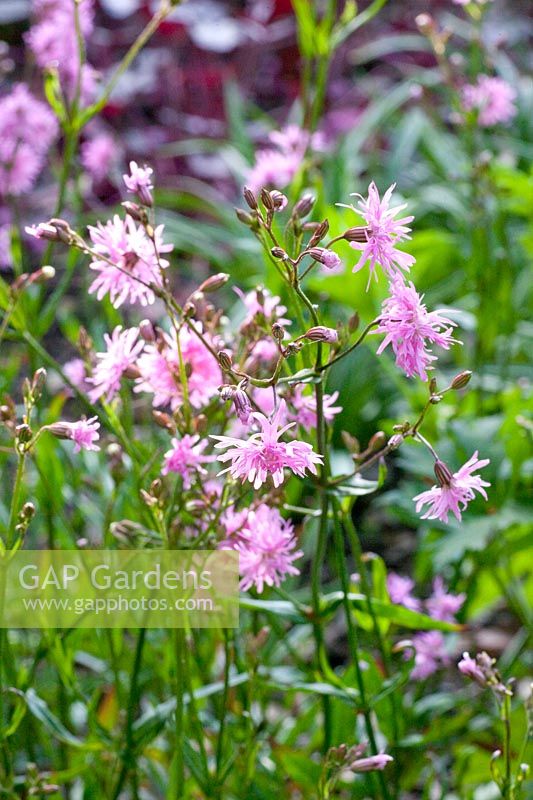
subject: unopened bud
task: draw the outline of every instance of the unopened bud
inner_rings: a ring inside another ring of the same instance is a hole
[[[208,417],[204,414],[198,414],[194,419],[194,428],[195,432],[200,434],[204,433],[207,429],[208,425]]]
[[[255,223],[255,219],[249,214],[245,211],[239,208],[235,208],[235,213],[239,221],[249,226],[253,226]]]
[[[308,247],[313,247],[319,243],[327,234],[329,230],[329,222],[326,218],[324,221],[318,224],[309,242]]]
[[[348,432],[343,430],[341,433],[341,437],[344,444],[348,451],[353,455],[359,454],[360,450],[360,444],[357,438]]]
[[[154,498],[160,498],[163,490],[163,484],[161,479],[157,478],[153,480],[150,486],[150,493]]]
[[[253,192],[249,187],[245,186],[243,190],[243,196],[245,201],[249,207],[249,208],[253,210],[257,210],[258,206],[257,200]]]
[[[358,226],[347,229],[344,233],[343,238],[347,241],[352,242],[363,243],[367,242],[369,237],[371,233],[371,229],[367,226]]]
[[[387,442],[387,437],[384,431],[378,431],[373,435],[369,441],[367,450],[373,452],[378,451],[384,447]]]
[[[434,466],[434,471],[437,479],[441,487],[449,486],[452,480],[453,476],[449,468],[443,461],[437,460]]]
[[[204,281],[199,287],[199,291],[207,293],[216,291],[221,288],[226,284],[230,277],[227,273],[218,273],[211,276]]]
[[[404,440],[404,436],[400,433],[396,433],[388,441],[387,446],[389,450],[394,450],[401,446]]]
[[[263,188],[260,193],[261,201],[264,207],[269,211],[275,211],[275,204],[271,194],[267,189]]]
[[[281,260],[287,259],[287,255],[286,251],[282,248],[276,246],[271,249],[271,253],[274,258],[279,259],[283,259]]]
[[[231,371],[233,363],[231,354],[227,351],[221,350],[223,351],[219,351],[217,355],[220,365],[224,371]]]
[[[293,214],[295,217],[302,218],[306,217],[309,214],[313,207],[315,202],[315,198],[311,195],[304,195],[296,204],[294,208]]]
[[[350,333],[354,333],[359,327],[360,323],[360,316],[358,312],[356,312],[348,319],[348,329]]]
[[[274,210],[278,212],[282,211],[287,207],[288,201],[287,197],[281,192],[277,190],[270,191],[270,195],[274,206]]]
[[[357,759],[349,766],[350,770],[356,773],[364,773],[372,771],[379,771],[384,770],[388,763],[392,762],[393,758],[387,754],[381,753],[365,758]]]
[[[321,342],[334,343],[338,341],[338,332],[334,329],[323,326],[316,326],[309,329],[304,336],[305,339],[316,342]]]
[[[28,522],[35,516],[36,510],[34,504],[31,502],[26,502],[22,507],[19,513],[19,518],[21,521]]]
[[[231,385],[224,385],[218,388],[220,399],[224,402],[232,400],[235,392],[235,387]]]
[[[42,393],[46,380],[47,374],[45,368],[40,368],[36,370],[33,376],[31,388],[32,389],[32,393],[35,399],[39,399]]]
[[[245,425],[248,424],[252,411],[252,407],[248,396],[244,390],[240,388],[237,388],[234,393],[233,400],[236,413],[241,423]]]
[[[20,443],[26,443],[30,441],[32,437],[32,431],[28,424],[24,423],[17,426],[15,431],[17,438]]]
[[[454,377],[451,384],[451,388],[454,390],[459,390],[467,386],[472,376],[472,372],[468,370],[465,370]]]
[[[285,333],[285,328],[278,322],[274,322],[271,328],[273,337],[279,342],[283,341]]]
[[[168,430],[173,431],[175,427],[172,418],[167,414],[163,412],[157,410],[153,410],[152,415],[154,422],[160,427]]]
[[[93,348],[93,341],[86,329],[82,326],[79,330],[78,337],[78,348],[82,355],[86,355],[90,354]]]
[[[157,335],[154,324],[148,319],[143,319],[139,324],[139,331],[142,339],[148,343],[153,343],[157,340]]]
[[[139,369],[136,365],[131,364],[126,367],[123,373],[124,377],[131,380],[139,378],[141,374]]]
[[[147,214],[146,210],[140,206],[136,203],[129,201],[123,201],[122,205],[128,215],[135,221],[144,224],[148,221]]]

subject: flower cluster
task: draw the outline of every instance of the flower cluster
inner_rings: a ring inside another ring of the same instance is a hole
[[[476,84],[468,84],[463,87],[461,97],[463,109],[468,112],[473,111],[477,113],[477,123],[485,128],[499,124],[505,124],[511,121],[518,111],[514,102],[517,96],[516,90],[503,79],[486,75],[480,75]]]
[[[69,0],[33,0],[33,8],[35,20],[26,37],[26,41],[33,54],[38,65],[43,69],[51,67],[57,69],[63,91],[70,100],[74,99],[79,90],[81,100],[88,102],[94,97],[96,85],[96,75],[94,70],[89,64],[83,64],[80,76],[77,27],[86,40],[94,29],[94,7],[93,0],[80,0],[76,2]]]
[[[430,616],[437,620],[448,622],[455,622],[456,616],[463,605],[466,598],[464,594],[455,595],[446,591],[443,580],[439,575],[434,579],[432,595],[423,602],[411,594],[415,583],[410,579],[392,572],[387,575],[387,586],[391,600],[395,603],[415,611],[421,611],[425,609]],[[444,634],[439,631],[424,631],[414,635],[412,641],[415,653],[414,666],[411,675],[414,680],[422,680],[428,677],[440,668],[450,664],[450,659]]]
[[[49,107],[44,103],[33,96],[25,84],[17,84],[11,92],[0,99],[0,196],[18,196],[30,192],[44,165],[47,153],[58,132],[57,120]]]
[[[257,191],[264,187],[279,187],[283,188],[289,185],[301,166],[306,153],[308,149],[317,150],[323,149],[323,137],[319,134],[310,134],[305,130],[295,125],[290,125],[280,131],[274,131],[269,136],[270,147],[257,151],[255,162],[247,178],[248,183],[252,191]]]

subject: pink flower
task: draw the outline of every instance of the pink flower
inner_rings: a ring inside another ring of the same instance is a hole
[[[304,387],[297,386],[290,400],[291,405],[295,409],[295,413],[289,413],[288,417],[293,420],[307,430],[312,428],[316,428],[317,420],[317,413],[316,398],[314,394],[304,394]],[[332,421],[336,415],[342,411],[342,407],[334,405],[338,398],[339,394],[336,390],[332,395],[324,394],[323,401],[324,418],[328,423]]]
[[[81,162],[84,168],[94,181],[99,182],[105,179],[119,160],[119,151],[113,136],[103,133],[87,140],[81,145]]]
[[[43,69],[54,66],[58,71],[62,87],[70,99],[74,98],[78,82],[79,68],[79,58],[75,16],[75,4],[70,0],[34,0],[33,6],[37,19],[26,35],[26,41],[33,54],[38,65]],[[78,6],[80,27],[83,38],[89,37],[94,27],[94,17],[93,0],[81,0]],[[95,72],[90,65],[85,64],[82,69],[81,80],[81,99],[87,102],[91,100],[95,92]]]
[[[63,366],[63,372],[67,379],[81,392],[86,393],[89,391],[90,387],[88,380],[87,370],[85,362],[80,358],[76,358],[66,362]]]
[[[468,84],[463,87],[461,97],[464,111],[478,111],[477,121],[480,125],[486,127],[501,123],[505,124],[511,121],[517,113],[517,109],[514,103],[517,93],[513,87],[501,78],[484,75],[480,75],[476,84]]]
[[[57,135],[58,129],[57,121],[51,109],[32,95],[25,84],[17,84],[11,92],[0,99],[0,195],[19,196],[30,191],[43,168],[47,152]]]
[[[89,232],[94,250],[104,258],[95,258],[89,267],[99,273],[89,288],[89,293],[96,293],[97,299],[101,300],[107,293],[116,309],[127,300],[131,303],[139,302],[143,306],[153,303],[155,299],[154,288],[161,286],[161,270],[166,268],[169,262],[162,258],[158,258],[153,244],[141,226],[137,228],[134,221],[129,217],[123,221],[116,215],[104,225],[98,223],[97,227],[89,226]],[[174,248],[169,244],[162,244],[163,225],[155,228],[155,240],[158,253],[168,253]]]
[[[428,344],[435,344],[445,349],[457,341],[452,338],[452,329],[456,324],[436,311],[428,312],[422,296],[417,293],[413,284],[404,284],[402,278],[398,277],[391,282],[391,295],[383,302],[379,325],[374,332],[385,334],[385,338],[376,352],[380,355],[390,343],[396,358],[396,364],[410,377],[417,375],[423,380],[427,380],[427,371],[436,359],[427,348]]]
[[[244,294],[237,286],[235,291],[238,295],[246,307],[247,313],[246,317],[241,326],[241,329],[254,324],[263,324],[269,327],[275,322],[285,326],[291,324],[289,320],[282,316],[288,311],[285,306],[281,304],[280,297],[271,295],[269,291],[262,287]]]
[[[127,189],[131,193],[137,194],[140,201],[145,205],[151,207],[153,204],[153,199],[152,192],[154,187],[152,181],[151,176],[153,172],[152,168],[146,166],[143,168],[139,167],[135,161],[131,161],[129,165],[130,170],[130,174],[124,174],[123,179]]]
[[[421,519],[439,519],[447,523],[450,511],[454,514],[457,520],[461,521],[461,511],[465,510],[469,502],[474,499],[476,490],[487,500],[487,495],[484,488],[490,486],[490,483],[484,481],[478,476],[472,474],[477,470],[481,469],[490,463],[489,459],[479,460],[477,450],[470,459],[455,473],[451,477],[448,482],[442,481],[440,486],[434,486],[429,490],[421,493],[413,498],[418,514],[425,504],[430,506]]]
[[[407,608],[414,611],[420,611],[422,602],[411,594],[415,582],[409,578],[390,571],[387,576],[387,587],[390,598],[393,603],[398,605],[402,605]]]
[[[69,438],[75,442],[74,453],[78,453],[82,449],[90,451],[97,451],[101,448],[94,443],[100,439],[98,431],[100,424],[96,416],[89,419],[82,419],[74,423],[62,422],[56,425],[64,427],[63,438]]]
[[[128,369],[133,366],[143,349],[144,341],[138,341],[139,331],[136,327],[124,330],[118,325],[111,335],[104,333],[104,339],[107,347],[106,351],[97,353],[98,362],[93,371],[93,376],[87,380],[95,387],[89,393],[90,400],[94,402],[104,395],[107,402],[111,401],[120,388],[121,378]]]
[[[415,665],[411,673],[411,677],[416,680],[423,680],[435,672],[440,668],[447,665],[450,660],[445,645],[445,639],[442,633],[437,631],[429,631],[416,634],[412,639],[415,650]]]
[[[294,125],[289,125],[281,131],[272,132],[269,136],[269,140],[275,146],[260,150],[256,154],[256,160],[247,177],[247,182],[252,191],[256,192],[265,187],[283,188],[289,185],[300,168],[309,145],[316,150],[322,149],[322,139],[320,134],[312,134]]]
[[[384,753],[380,753],[375,755],[363,758],[357,759],[348,766],[350,770],[356,773],[364,773],[372,771],[380,771],[384,770],[388,763],[392,762],[394,759],[389,755]]]
[[[399,242],[412,238],[409,235],[411,229],[406,225],[413,220],[414,216],[409,216],[396,220],[395,216],[407,206],[405,204],[392,208],[388,208],[395,184],[388,188],[382,200],[374,181],[368,186],[368,197],[365,199],[359,195],[360,199],[357,209],[352,206],[347,206],[363,216],[369,229],[366,242],[350,241],[350,247],[361,251],[361,257],[353,269],[354,272],[359,271],[369,261],[370,272],[368,286],[373,275],[377,278],[376,264],[378,264],[391,279],[396,275],[401,275],[403,271],[408,271],[415,261],[413,256],[395,248]]]
[[[288,575],[296,575],[300,572],[292,563],[304,553],[298,550],[292,523],[283,519],[277,509],[261,504],[254,510],[247,512],[246,517],[238,516],[234,521],[239,526],[238,535],[234,534],[219,546],[223,549],[235,549],[239,554],[239,566],[242,577],[240,586],[243,591],[248,591],[253,585],[260,594],[266,586],[279,586]]]
[[[193,436],[189,435],[185,435],[180,439],[176,438],[172,438],[171,442],[172,448],[166,452],[164,456],[165,462],[161,471],[164,476],[171,472],[177,472],[183,479],[183,487],[186,491],[191,488],[191,480],[196,475],[207,476],[207,471],[201,466],[214,460],[215,456],[204,456],[203,451],[207,445],[207,440],[199,442],[200,436],[197,434]]]
[[[174,330],[171,334],[165,334],[159,343],[147,344],[137,363],[140,374],[135,391],[146,391],[154,394],[153,403],[155,407],[170,405],[173,410],[183,403],[182,385],[180,378],[180,365],[176,334]],[[207,349],[198,337],[187,328],[180,329],[179,339],[182,358],[189,374],[187,381],[190,403],[196,408],[200,408],[215,396],[222,379],[220,368],[216,359]],[[202,332],[201,324],[196,322],[194,326]]]
[[[470,678],[485,687],[487,683],[486,677],[475,659],[471,658],[468,652],[464,652],[462,658],[458,663],[458,668],[462,674]]]
[[[456,615],[463,605],[466,598],[465,594],[454,595],[450,594],[445,591],[443,579],[438,575],[433,582],[433,594],[426,602],[426,606],[429,614],[435,619],[444,621],[453,622]]]
[[[243,483],[247,479],[257,490],[271,474],[275,488],[284,481],[284,469],[286,468],[303,478],[307,470],[316,475],[316,464],[322,463],[322,456],[315,453],[309,444],[298,440],[288,443],[279,441],[280,437],[296,423],[290,423],[280,428],[279,424],[286,411],[286,403],[282,399],[276,412],[270,420],[261,413],[255,412],[250,416],[260,424],[261,431],[253,434],[246,440],[225,436],[211,436],[217,441],[216,448],[226,448],[227,452],[217,457],[222,463],[231,461],[231,466],[220,473],[229,472],[234,479],[241,478]]]

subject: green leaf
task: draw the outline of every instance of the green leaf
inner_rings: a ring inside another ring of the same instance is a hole
[[[401,606],[371,598],[372,607],[376,617],[389,620],[393,623],[406,628],[417,630],[426,630],[455,631],[461,630],[462,625],[436,620],[424,614],[416,612]],[[337,610],[343,601],[343,592],[334,592],[323,597],[321,603],[321,614],[326,616]],[[368,601],[365,595],[349,593],[348,599],[354,610],[368,613]]]
[[[24,696],[28,709],[33,716],[41,722],[49,734],[55,739],[77,749],[84,749],[97,751],[102,749],[102,743],[94,741],[90,742],[83,741],[67,730],[57,717],[52,713],[44,700],[35,693],[34,689],[29,688]]]

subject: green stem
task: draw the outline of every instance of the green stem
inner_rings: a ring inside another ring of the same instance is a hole
[[[176,794],[174,796],[176,800],[185,797],[184,790],[185,786],[184,757],[183,753],[184,745],[184,708],[185,674],[186,667],[185,660],[186,643],[184,630],[180,628],[176,628],[174,632],[175,656],[175,693],[176,703],[174,732],[175,730],[174,775],[174,786]]]
[[[224,655],[225,659],[224,670],[224,687],[221,702],[218,737],[216,749],[216,771],[217,797],[222,800],[223,794],[223,787],[221,778],[222,772],[224,749],[224,738],[226,725],[227,709],[229,690],[229,682],[231,658],[228,630],[224,630]]]
[[[10,509],[10,513],[6,541],[6,549],[12,549],[15,539],[17,519],[20,506],[21,493],[22,495],[25,460],[26,457],[24,453],[19,453],[18,457],[18,461],[12,498]]]
[[[146,629],[140,628],[138,636],[133,665],[127,711],[126,728],[125,736],[126,740],[124,752],[122,758],[122,767],[113,796],[113,800],[118,800],[130,770],[134,766],[135,746],[134,748],[133,725],[138,704],[139,696],[138,678],[142,661],[142,655],[145,641]]]

